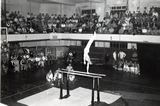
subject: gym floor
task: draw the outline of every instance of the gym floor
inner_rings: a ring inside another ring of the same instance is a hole
[[[160,102],[160,79],[159,75],[153,73],[153,74],[138,75],[121,71],[114,70],[111,65],[97,65],[99,66],[93,65],[95,66],[90,66],[90,72],[97,73],[106,74],[106,76],[101,79],[100,82],[100,91],[102,91],[121,94],[122,98],[111,104],[109,105],[112,106],[159,106]],[[43,91],[52,87],[54,87],[46,82],[46,74],[50,69],[53,72],[59,68],[66,68],[66,65],[62,64],[62,62],[58,62],[58,63],[51,65],[30,70],[18,73],[9,73],[5,75],[2,76],[2,97],[1,102],[9,106],[26,106],[26,105],[18,103],[17,101],[24,98]],[[74,89],[78,87],[83,87],[91,89],[92,87],[92,81],[90,78],[84,77],[76,76],[75,81],[71,84],[70,89]],[[81,64],[74,64],[73,67],[76,70],[81,71],[85,71],[85,66]]]

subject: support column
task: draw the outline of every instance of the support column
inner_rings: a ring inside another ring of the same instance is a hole
[[[63,85],[61,80],[60,83],[60,99],[63,99]],[[63,77],[63,76],[62,75],[62,77]]]
[[[32,29],[32,25],[31,16],[31,0],[30,1],[30,26]]]
[[[67,82],[67,97],[70,96],[69,87],[69,81],[68,74],[66,74],[67,76],[66,75],[67,80],[66,84]]]
[[[93,21],[92,20],[92,2],[90,2],[90,21],[89,22]],[[91,24],[90,26],[90,31],[91,29]]]
[[[62,24],[62,4],[60,4],[60,13],[61,17],[60,21],[61,23],[59,24]]]
[[[2,89],[1,89],[2,77],[2,72],[1,71],[3,70],[0,70],[0,104],[1,102],[1,95]],[[1,60],[0,63],[0,68],[2,64],[1,65]],[[1,52],[1,51],[0,50],[0,52]]]
[[[4,11],[5,15],[4,13],[5,17],[5,27],[6,25],[6,0],[4,0]]]
[[[106,17],[106,0],[104,0],[104,17]]]
[[[129,9],[129,0],[127,0],[126,6],[127,8],[128,11]]]
[[[93,82],[92,91],[92,96],[91,105],[94,106],[94,92],[95,82],[95,78],[93,78]]]

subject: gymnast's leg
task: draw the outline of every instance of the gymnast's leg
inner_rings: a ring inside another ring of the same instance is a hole
[[[84,52],[88,52],[89,54],[89,50],[91,46],[91,45],[95,39],[96,37],[96,32],[94,32],[94,34],[90,39],[87,44],[84,50]]]

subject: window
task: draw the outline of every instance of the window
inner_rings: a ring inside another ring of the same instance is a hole
[[[82,14],[91,14],[91,12],[94,13],[96,12],[95,9],[91,9],[87,10],[82,10]]]
[[[111,42],[110,45],[111,48],[127,48],[127,43],[119,42]]]

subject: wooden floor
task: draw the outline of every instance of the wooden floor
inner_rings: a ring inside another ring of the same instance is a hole
[[[160,102],[160,79],[159,75],[154,74],[137,75],[130,73],[123,72],[121,71],[113,70],[111,66],[107,65],[103,65],[101,66],[91,66],[90,68],[90,72],[92,72],[106,74],[106,77],[102,78],[100,82],[100,90],[106,92],[122,94],[122,98],[118,100],[109,106],[159,106]],[[54,71],[59,68],[66,68],[66,65],[62,64],[60,64],[61,62],[55,63],[57,64],[47,66],[43,68],[40,68],[26,71],[22,73],[10,73],[6,75],[2,76],[2,103],[11,106],[26,106],[23,104],[21,104],[17,102],[19,100],[47,89],[52,87],[52,86],[48,84],[45,78],[47,72],[50,70]],[[76,76],[76,82],[75,82],[71,84],[70,89],[74,89],[78,87],[83,87],[91,89],[92,87],[92,80],[89,78]],[[80,64],[74,64],[74,69],[84,71],[86,67]],[[106,104],[102,102],[101,106],[106,106]]]

